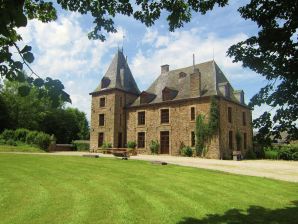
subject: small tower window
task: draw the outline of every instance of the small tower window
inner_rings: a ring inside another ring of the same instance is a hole
[[[99,114],[99,126],[104,126],[105,122],[105,115],[103,114]]]
[[[195,145],[195,133],[193,130],[191,133],[191,147],[194,147]]]
[[[230,107],[228,107],[228,122],[231,123],[232,123],[232,108]]]
[[[101,97],[103,98],[100,98],[100,107],[105,107],[106,103],[105,101],[105,97]]]
[[[195,119],[195,107],[191,107],[191,121],[194,121]]]

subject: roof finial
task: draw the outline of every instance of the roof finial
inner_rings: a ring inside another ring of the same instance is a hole
[[[123,37],[122,42],[122,52],[123,54],[123,49],[125,36],[124,34],[123,36],[122,39]]]
[[[213,47],[213,62],[214,60],[214,45]]]

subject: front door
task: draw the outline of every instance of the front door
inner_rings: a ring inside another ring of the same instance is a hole
[[[120,131],[118,134],[118,148],[122,148],[122,134]]]
[[[169,131],[161,131],[160,134],[160,153],[163,154],[169,154]]]

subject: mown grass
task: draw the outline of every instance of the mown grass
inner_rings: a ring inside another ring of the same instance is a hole
[[[46,151],[42,150],[35,146],[33,146],[18,142],[17,145],[17,146],[8,145],[2,144],[0,144],[0,152],[44,152]]]
[[[73,157],[38,155],[22,155],[0,154],[0,223],[4,224],[23,223],[64,223],[172,223],[186,224],[191,223],[292,223],[298,220],[298,184],[255,177],[235,175],[214,171],[170,165],[165,166],[153,165],[148,162],[131,160],[123,161],[118,159]]]

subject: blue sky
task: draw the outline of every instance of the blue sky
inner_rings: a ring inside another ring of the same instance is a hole
[[[42,23],[36,20],[29,21],[28,26],[19,30],[24,40],[18,44],[21,46],[27,44],[31,45],[36,59],[32,65],[35,72],[44,77],[48,76],[59,79],[62,81],[73,102],[72,107],[76,107],[85,112],[90,121],[90,108],[91,98],[88,94],[95,89],[105,72],[113,56],[119,47],[124,47],[124,53],[128,58],[128,62],[140,90],[145,90],[159,74],[161,64],[169,64],[171,69],[192,65],[192,55],[195,54],[196,63],[212,60],[214,51],[214,58],[235,89],[244,89],[246,102],[267,82],[261,76],[248,69],[244,69],[240,63],[232,63],[232,59],[226,56],[227,49],[232,45],[257,33],[258,29],[255,23],[242,19],[237,11],[240,6],[244,5],[246,1],[231,1],[229,6],[222,8],[217,7],[212,11],[204,15],[193,14],[192,21],[174,32],[169,32],[165,13],[153,26],[149,28],[132,18],[121,16],[115,17],[115,22],[118,32],[114,34],[108,34],[105,43],[98,40],[88,40],[87,34],[92,28],[93,22],[90,16],[71,13],[58,9],[58,20],[50,23]],[[253,118],[268,108],[263,107],[253,111]]]

